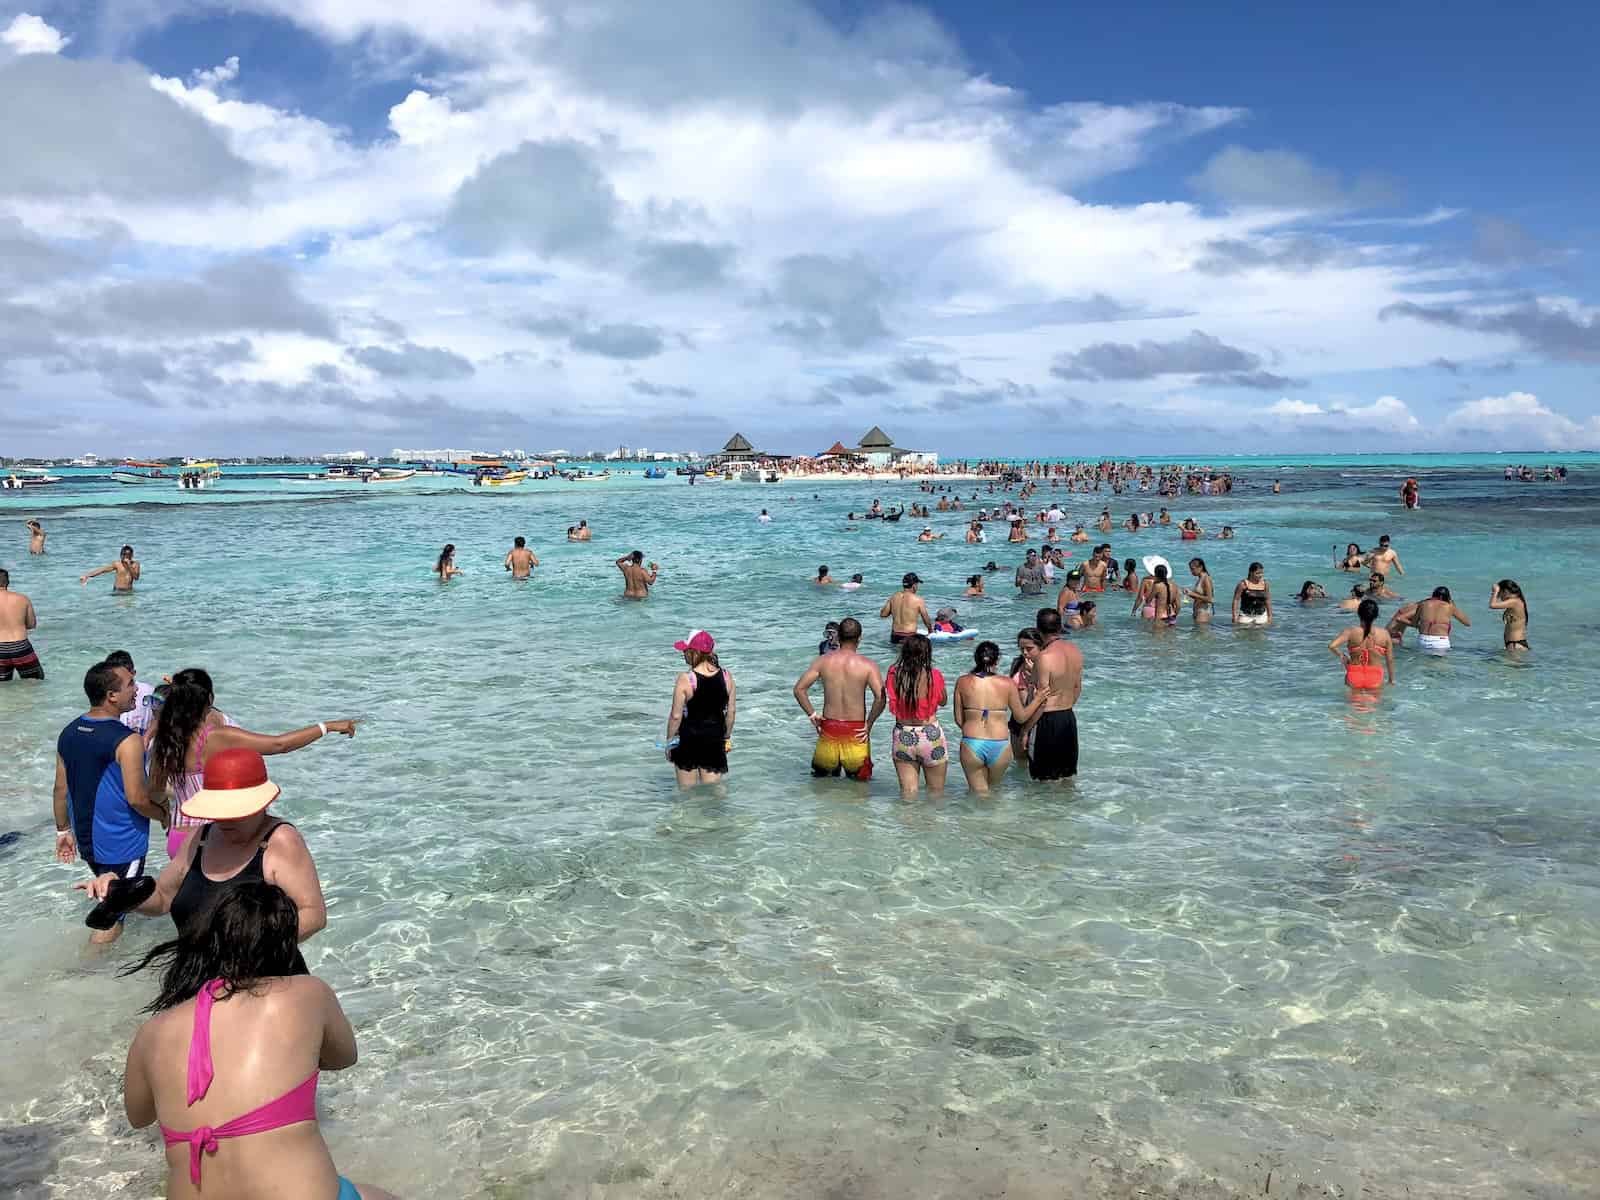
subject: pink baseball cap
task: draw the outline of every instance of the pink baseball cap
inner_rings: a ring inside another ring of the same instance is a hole
[[[704,630],[694,630],[683,640],[677,641],[674,645],[675,650],[682,652],[691,650],[703,653],[710,653],[714,651],[715,642],[712,636]]]

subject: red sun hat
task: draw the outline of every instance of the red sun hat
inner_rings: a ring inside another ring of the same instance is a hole
[[[681,652],[692,651],[703,653],[710,653],[714,651],[715,641],[709,633],[703,630],[694,630],[684,639],[674,643],[674,649]]]
[[[182,804],[183,816],[206,821],[221,821],[242,819],[263,812],[280,794],[280,788],[269,780],[264,759],[258,752],[242,748],[220,750],[209,756],[203,768],[203,788]]]

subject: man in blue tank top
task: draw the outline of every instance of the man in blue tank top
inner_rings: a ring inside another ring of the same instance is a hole
[[[131,671],[102,661],[89,669],[83,683],[91,708],[59,734],[53,804],[56,828],[56,854],[59,861],[71,862],[80,855],[95,876],[110,872],[126,879],[143,876],[152,817],[166,825],[166,810],[147,796],[142,737],[121,722],[121,715],[133,708],[136,692]],[[91,942],[113,942],[121,933],[121,921],[110,930],[91,934]]]

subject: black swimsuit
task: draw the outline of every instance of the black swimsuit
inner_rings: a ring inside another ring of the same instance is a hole
[[[220,897],[237,884],[250,881],[264,881],[264,856],[268,843],[279,828],[291,826],[286,821],[275,821],[262,837],[252,858],[235,874],[223,880],[213,880],[204,875],[203,864],[205,846],[214,825],[208,823],[199,832],[199,842],[189,868],[168,910],[182,936]],[[308,969],[300,953],[297,949],[291,974],[309,974]]]
[[[724,671],[708,677],[691,671],[694,688],[685,704],[683,716],[677,732],[678,744],[672,751],[672,762],[677,769],[685,771],[701,770],[721,774],[727,773],[728,765],[726,749],[726,715],[729,695]]]

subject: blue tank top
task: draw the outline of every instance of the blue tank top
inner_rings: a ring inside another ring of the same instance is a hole
[[[82,716],[64,728],[58,738],[57,751],[65,767],[72,825],[80,856],[94,863],[118,864],[142,858],[148,853],[149,819],[134,811],[127,802],[117,750],[125,738],[139,736],[116,718],[94,718]]]

